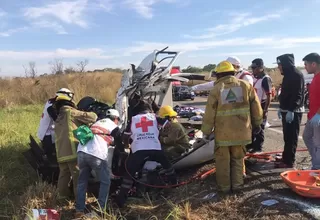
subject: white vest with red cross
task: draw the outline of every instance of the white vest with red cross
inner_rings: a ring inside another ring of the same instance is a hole
[[[44,107],[40,121],[40,123],[37,134],[37,137],[42,141],[45,136],[47,135],[51,135],[52,136],[52,140],[54,143],[54,134],[53,121],[49,114],[48,114],[47,110],[51,105],[52,107],[52,103],[51,103],[48,101],[47,101]]]
[[[159,139],[159,133],[158,126],[156,118],[156,115],[152,113],[148,113],[144,114],[140,114],[133,117],[132,116],[131,129],[131,139],[133,140],[131,144],[131,148],[132,152],[133,153],[140,150],[161,150],[161,145]]]
[[[254,85],[253,85],[258,97],[260,101],[260,103],[266,100],[267,98],[266,92],[265,91],[262,86],[262,82],[264,78],[268,77],[270,76],[266,75],[265,76],[259,79],[255,78],[254,79]]]

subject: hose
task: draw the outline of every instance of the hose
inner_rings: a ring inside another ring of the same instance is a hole
[[[136,182],[142,185],[153,188],[163,188],[161,189],[169,188],[173,188],[185,185],[190,183],[195,180],[200,179],[202,180],[206,178],[207,176],[216,172],[216,168],[213,168],[197,175],[195,175],[186,181],[181,182],[177,184],[171,185],[160,186],[158,185],[152,185],[145,183],[142,182],[133,177],[128,171],[127,166],[127,164],[128,156],[125,161],[125,169],[128,175]],[[269,152],[265,152],[260,154],[256,154],[248,153],[246,154],[245,158],[251,157],[255,158],[262,159],[266,158],[266,156],[270,156],[274,154],[282,153],[282,151],[273,151]],[[304,152],[309,150],[306,148],[300,148],[302,149],[297,149],[296,152]]]
[[[125,169],[128,175],[136,182],[141,184],[142,185],[153,188],[163,188],[161,189],[169,188],[173,188],[184,185],[188,184],[194,180],[198,179],[199,178],[203,179],[210,174],[215,172],[215,168],[209,170],[203,173],[196,175],[195,175],[186,181],[181,182],[177,184],[171,185],[159,186],[161,185],[152,185],[145,183],[142,182],[133,177],[128,171],[127,166],[127,162],[128,158],[126,158],[125,163]]]

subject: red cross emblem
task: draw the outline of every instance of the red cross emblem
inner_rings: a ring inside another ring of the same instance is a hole
[[[136,128],[142,128],[142,132],[148,132],[148,128],[149,126],[153,126],[153,121],[147,121],[147,119],[144,115],[144,117],[142,117],[140,122],[135,124],[136,126]]]

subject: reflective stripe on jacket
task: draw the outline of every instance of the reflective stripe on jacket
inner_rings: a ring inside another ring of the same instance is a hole
[[[204,116],[203,117],[201,131],[206,135],[210,134],[214,128],[216,146],[223,146],[246,145],[252,143],[252,127],[258,127],[262,122],[262,109],[258,98],[252,85],[243,80],[240,80],[233,76],[227,76],[219,79],[215,82],[215,86],[209,95]]]
[[[83,112],[69,106],[63,106],[60,110],[59,114],[55,122],[55,133],[57,162],[61,163],[76,160],[77,156],[77,148],[79,141],[74,137],[73,132],[78,126],[85,124],[90,125],[88,124],[94,123],[97,119],[97,115],[92,112]]]

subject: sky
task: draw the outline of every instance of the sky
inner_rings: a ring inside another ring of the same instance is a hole
[[[294,53],[297,66],[303,65],[302,58],[310,52],[320,52],[319,14],[320,0],[270,0],[264,1],[248,0],[244,1],[234,0],[223,1],[205,0],[30,0],[26,1],[16,0],[0,1],[0,76],[24,76],[24,67],[31,61],[35,62],[38,74],[50,73],[50,67],[49,62],[55,59],[62,59],[65,67],[76,66],[77,61],[89,59],[87,70],[106,68],[128,68],[131,63],[139,65],[143,58],[156,49],[160,50],[168,45],[170,50],[182,52],[175,64],[184,68],[189,65],[201,67],[210,63],[215,64],[225,59],[229,56],[238,56],[245,68],[256,58],[263,58],[266,67],[275,67],[276,56],[286,53]]]

